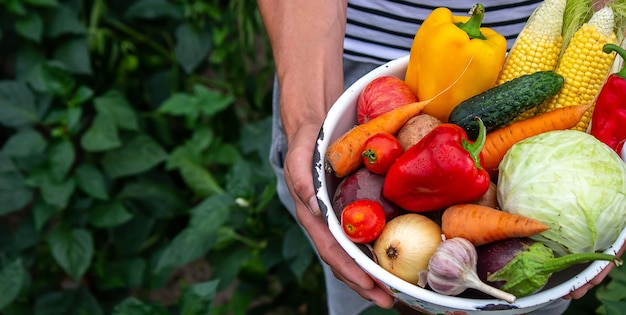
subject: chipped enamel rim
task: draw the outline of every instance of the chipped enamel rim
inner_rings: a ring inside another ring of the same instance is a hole
[[[497,299],[477,299],[447,296],[411,284],[391,274],[378,265],[366,254],[367,250],[350,241],[343,232],[330,200],[338,181],[333,175],[327,174],[324,170],[323,157],[329,144],[356,123],[356,103],[361,90],[375,78],[386,75],[392,75],[403,79],[409,57],[408,55],[378,67],[358,80],[343,93],[330,110],[318,136],[314,156],[313,177],[316,194],[320,208],[332,234],[345,251],[355,260],[357,264],[384,286],[399,300],[419,310],[433,313],[460,312],[455,314],[483,314],[487,312],[494,314],[518,314],[532,311],[566,295],[585,284],[610,263],[606,261],[598,261],[562,272],[553,275],[547,285],[540,291],[532,295],[520,298],[511,304]],[[619,250],[626,239],[626,228],[620,234],[616,242],[604,252],[613,255]],[[626,162],[626,146],[620,154]]]

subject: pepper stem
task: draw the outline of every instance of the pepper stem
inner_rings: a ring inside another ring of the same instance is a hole
[[[463,148],[469,153],[475,164],[479,169],[484,169],[480,160],[480,153],[485,143],[486,135],[486,128],[480,117],[476,117],[479,127],[479,133],[476,139],[473,143],[463,138],[462,144]]]
[[[626,50],[619,46],[614,44],[605,44],[603,47],[603,51],[608,54],[614,51],[621,56],[621,57],[626,63]],[[618,76],[622,78],[626,80],[626,66],[623,66],[621,70],[614,75]]]
[[[484,17],[485,10],[484,5],[480,3],[476,3],[470,10],[469,13],[471,16],[467,22],[464,23],[460,22],[454,24],[467,33],[470,39],[482,39],[482,40],[486,39],[484,35],[479,31]]]

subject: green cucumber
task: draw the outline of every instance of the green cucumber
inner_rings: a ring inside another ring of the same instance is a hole
[[[477,137],[479,127],[475,117],[481,117],[487,132],[494,130],[510,123],[514,118],[528,110],[538,106],[551,97],[559,92],[564,83],[564,77],[552,71],[539,71],[518,77],[470,98],[464,101],[452,110],[447,122],[459,125],[466,131],[468,138],[473,140]]]

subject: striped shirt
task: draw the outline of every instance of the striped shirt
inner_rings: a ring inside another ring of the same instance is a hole
[[[444,6],[450,9],[454,15],[468,15],[469,10],[476,1],[450,0],[443,1],[437,0],[348,0],[346,35],[344,41],[344,57],[354,60],[380,63],[408,55],[416,30],[431,11],[438,7]],[[509,47],[510,47],[530,15],[542,0],[484,0],[480,2],[485,6],[485,17],[481,26],[491,28],[506,37]]]

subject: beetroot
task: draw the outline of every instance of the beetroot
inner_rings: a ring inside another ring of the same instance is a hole
[[[344,207],[355,200],[362,199],[371,199],[380,202],[383,207],[387,221],[405,212],[400,208],[382,196],[382,188],[384,180],[384,176],[371,173],[367,168],[363,167],[344,178],[339,184],[335,191],[332,201],[333,207],[335,211],[339,215]]]

